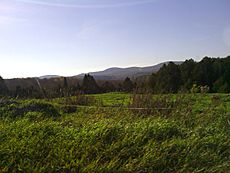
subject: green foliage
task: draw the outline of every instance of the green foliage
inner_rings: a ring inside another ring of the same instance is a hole
[[[132,92],[134,88],[134,84],[133,83],[129,77],[127,77],[123,82],[123,91],[126,92]]]
[[[73,111],[62,113],[62,115],[55,119],[49,118],[57,115],[58,112],[56,107],[68,106],[63,103],[57,104],[62,100],[55,100],[48,102],[42,100],[20,101],[9,100],[2,104],[0,108],[1,115],[12,114],[16,109],[21,118],[11,119],[7,119],[5,115],[0,121],[0,172],[99,172],[183,172],[222,172],[224,173],[229,171],[230,165],[229,157],[230,153],[230,108],[230,97],[226,94],[217,94],[213,95],[209,94],[167,95],[153,95],[143,96],[135,94],[132,98],[129,94],[115,93],[93,95],[96,99],[100,99],[108,106],[124,104],[122,107],[110,107],[107,109],[96,107],[87,107]],[[174,108],[169,112],[151,112],[143,116],[128,109],[128,102],[142,106],[157,108]],[[133,97],[137,97],[135,101],[132,100]],[[121,102],[122,98],[126,101]],[[150,105],[147,100],[151,101]]]
[[[5,83],[3,78],[0,76],[0,96],[5,95],[9,94],[8,93],[8,89]]]
[[[181,74],[179,68],[180,67],[172,62],[170,62],[167,66],[165,65],[160,69],[158,73],[159,75],[157,79],[156,86],[156,87],[160,92],[161,93],[177,93],[177,92],[179,89],[181,82]]]
[[[82,88],[85,94],[92,94],[99,93],[100,91],[100,90],[94,78],[92,78],[94,77],[88,74],[86,74],[83,79],[83,81]]]
[[[27,115],[27,113],[33,112],[37,113],[41,113],[44,117],[53,117],[53,118],[61,116],[57,108],[53,105],[44,101],[30,100],[27,101],[13,102],[9,102],[10,104],[5,105],[0,108],[0,111],[1,117],[16,118],[18,118],[23,117]]]
[[[190,92],[193,93],[200,93],[200,88],[201,87],[197,86],[197,84],[193,84],[191,89]]]
[[[97,101],[102,102],[102,105],[107,106],[117,107],[128,106],[128,105],[130,102],[130,94],[118,92],[112,92],[110,93],[98,94],[92,95]]]
[[[222,58],[214,58],[204,57],[201,62],[196,62],[191,59],[186,61],[180,65],[176,65],[173,63],[169,63],[168,65],[164,65],[156,74],[151,75],[149,82],[149,87],[150,86],[154,93],[176,93],[179,91],[186,92],[190,91],[195,92],[194,84],[201,87],[201,92],[205,91],[206,92],[217,92],[226,93],[230,92],[230,57]]]

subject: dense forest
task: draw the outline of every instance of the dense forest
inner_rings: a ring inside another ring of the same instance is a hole
[[[33,78],[23,79],[5,80],[0,76],[0,95],[5,96],[9,96],[17,98],[47,98],[71,96],[81,93],[89,94],[111,92],[117,91],[128,92],[134,92],[132,91],[141,92],[146,91],[154,93],[179,93],[177,92],[186,93],[195,92],[226,93],[230,92],[230,56],[224,58],[216,58],[204,57],[200,62],[196,62],[192,59],[187,60],[181,64],[176,64],[172,62],[163,65],[158,72],[154,73],[150,76],[145,76],[132,79],[132,80],[128,77],[123,81],[96,81],[93,76],[86,74],[82,80],[69,77],[61,77],[54,79],[43,79]],[[12,88],[12,83],[16,83]]]
[[[193,59],[187,60],[180,65],[177,65],[173,63],[169,63],[168,65],[164,65],[157,73],[153,74],[150,78],[150,87],[154,93],[166,93],[189,92],[210,92],[214,93],[215,92],[226,93],[230,92],[230,56],[224,58],[213,58],[205,57],[199,62],[195,62]]]

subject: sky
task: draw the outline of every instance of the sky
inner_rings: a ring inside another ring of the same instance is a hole
[[[192,58],[197,61],[201,60],[204,56],[217,57],[224,57],[230,54],[230,0],[0,0],[0,75],[4,78],[29,77],[48,75],[57,75],[70,76],[95,71],[102,70],[112,67],[149,66],[157,64],[165,61],[182,60]]]

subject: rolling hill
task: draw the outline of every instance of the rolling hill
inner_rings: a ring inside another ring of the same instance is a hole
[[[96,80],[119,80],[123,79],[127,77],[134,78],[142,76],[149,75],[158,71],[164,64],[168,64],[170,62],[164,62],[153,66],[141,67],[137,67],[119,68],[117,67],[109,68],[103,71],[93,72],[89,72],[89,74],[93,76]],[[79,78],[83,78],[85,74],[83,73],[76,76],[75,77]],[[181,61],[174,61],[175,64],[179,64],[184,63]]]

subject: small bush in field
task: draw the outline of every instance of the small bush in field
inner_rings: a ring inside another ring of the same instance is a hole
[[[41,101],[29,101],[22,104],[17,110],[16,108],[14,114],[17,115],[21,115],[19,114],[23,115],[28,112],[32,111],[33,112],[39,112],[43,113],[46,117],[56,117],[60,116],[60,112],[59,114],[58,109],[55,108],[55,106],[49,103]]]
[[[59,117],[60,115],[60,114],[57,108],[53,105],[49,103],[42,101],[37,101],[34,100],[30,101],[26,101],[16,102],[3,107],[0,111],[0,113],[2,109],[3,113],[5,110],[5,114],[2,113],[1,116],[5,117],[16,118],[24,117],[28,112],[38,112],[43,114],[45,118],[46,117]]]

